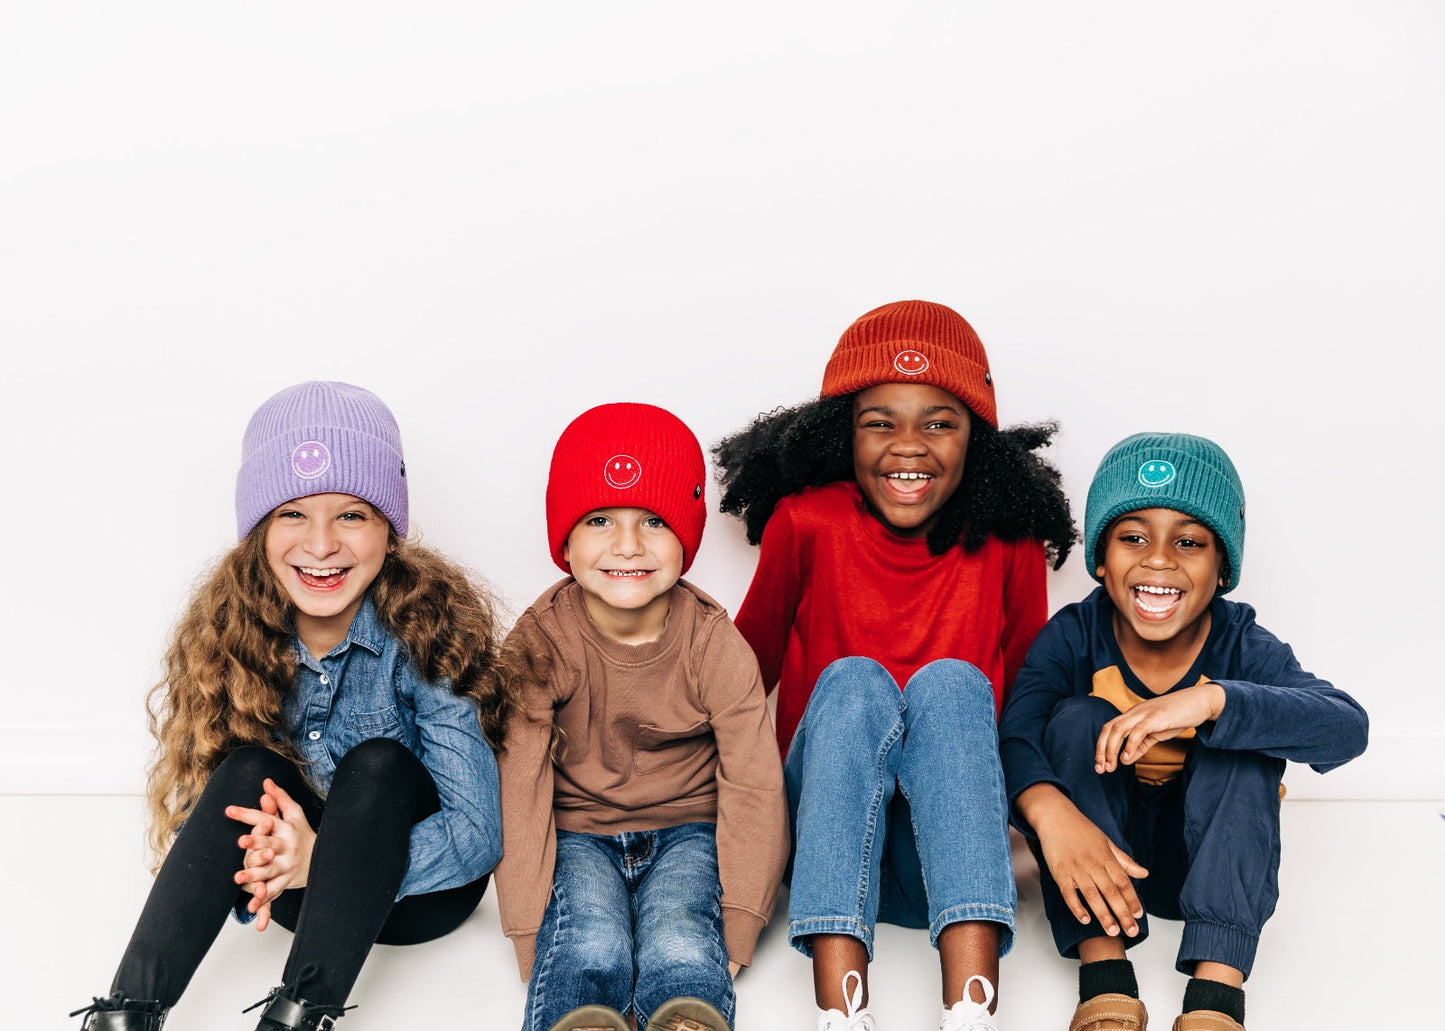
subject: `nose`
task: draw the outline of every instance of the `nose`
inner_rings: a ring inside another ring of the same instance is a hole
[[[1153,569],[1162,569],[1171,568],[1174,564],[1173,553],[1167,541],[1152,541],[1141,557],[1141,565]]]
[[[896,429],[891,442],[890,450],[896,455],[915,456],[927,453],[927,445],[924,437],[917,427],[902,425]]]
[[[305,539],[305,547],[309,553],[318,558],[324,558],[336,552],[340,546],[339,538],[331,521],[326,519],[312,520],[308,527]]]
[[[612,537],[612,552],[620,557],[631,557],[641,554],[643,550],[642,538],[640,528],[629,521],[624,520],[618,524]]]

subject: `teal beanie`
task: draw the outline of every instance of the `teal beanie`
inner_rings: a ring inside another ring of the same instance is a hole
[[[1205,523],[1224,547],[1224,582],[1217,593],[1225,594],[1239,583],[1245,533],[1245,500],[1241,481],[1228,455],[1214,442],[1199,436],[1165,433],[1139,433],[1125,439],[1109,450],[1101,461],[1090,486],[1086,506],[1084,541],[1090,576],[1102,582],[1096,571],[1103,557],[1099,554],[1100,538],[1113,520],[1126,513],[1151,508],[1166,508],[1183,512]]]

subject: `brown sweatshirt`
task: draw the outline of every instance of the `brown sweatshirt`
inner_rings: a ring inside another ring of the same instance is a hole
[[[606,638],[585,612],[581,588],[570,577],[548,589],[520,618],[507,639],[537,662],[537,675],[523,684],[520,709],[508,726],[505,751],[499,756],[504,855],[495,872],[503,930],[513,941],[524,981],[530,976],[537,933],[551,893],[557,829],[605,835],[658,829],[696,821],[715,822],[725,940],[731,961],[749,964],[758,935],[771,915],[790,845],[781,765],[756,659],[722,607],[684,580],[673,586],[665,629],[658,641],[632,646]],[[562,754],[555,766],[549,755],[554,719],[562,734]]]

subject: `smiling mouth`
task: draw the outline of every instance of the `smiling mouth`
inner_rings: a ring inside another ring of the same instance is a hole
[[[1157,617],[1168,615],[1179,605],[1183,593],[1179,588],[1142,584],[1132,588],[1136,608],[1146,616]]]
[[[650,575],[655,571],[650,569],[606,569],[602,571],[606,576],[621,578],[642,578]]]
[[[882,479],[890,494],[902,501],[915,501],[928,492],[935,477],[933,473],[908,471],[883,474]]]
[[[299,567],[294,567],[301,582],[308,587],[317,590],[333,590],[341,586],[349,573],[350,567]]]

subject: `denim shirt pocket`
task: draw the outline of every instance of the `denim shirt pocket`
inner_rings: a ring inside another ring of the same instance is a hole
[[[397,706],[393,705],[382,709],[369,711],[353,711],[347,715],[347,724],[358,741],[381,737],[387,738],[407,744],[400,713]]]
[[[634,738],[633,757],[633,771],[639,775],[646,775],[674,765],[694,756],[706,743],[711,734],[711,727],[709,721],[703,720],[683,729],[671,730],[652,725],[640,725]]]

